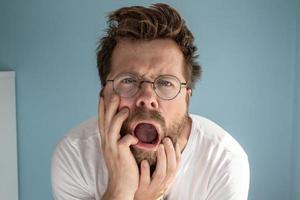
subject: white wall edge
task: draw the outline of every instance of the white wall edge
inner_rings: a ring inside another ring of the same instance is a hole
[[[0,71],[0,78],[14,78],[15,76],[15,71]]]

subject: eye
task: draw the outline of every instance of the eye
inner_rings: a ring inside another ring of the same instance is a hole
[[[134,84],[138,81],[134,78],[130,77],[126,78],[124,78],[119,82],[122,84]]]
[[[156,84],[158,85],[156,86],[163,87],[167,87],[165,88],[169,87],[173,87],[175,85],[170,81],[162,79],[159,79]]]

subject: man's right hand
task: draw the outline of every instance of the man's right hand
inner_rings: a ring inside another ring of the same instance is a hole
[[[103,97],[100,97],[98,108],[98,124],[99,130],[101,137],[101,146],[106,164],[108,172],[108,185],[104,194],[102,200],[122,199],[127,200],[132,200],[136,191],[138,187],[139,181],[139,170],[135,159],[130,149],[131,145],[137,144],[138,140],[137,138],[130,134],[126,134],[122,139],[120,135],[120,130],[123,123],[129,115],[129,108],[122,108],[118,113],[118,109],[120,101],[120,97],[114,94],[108,99],[104,99]]]

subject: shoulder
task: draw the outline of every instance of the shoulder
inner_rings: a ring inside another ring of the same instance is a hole
[[[94,117],[81,123],[64,135],[56,146],[52,156],[51,169],[52,188],[55,199],[69,199],[71,194],[81,199],[90,199],[94,194],[94,183],[97,171],[101,170],[103,171],[102,159],[99,155],[100,151],[97,118]]]
[[[78,161],[83,162],[87,161],[91,162],[95,162],[98,160],[98,156],[100,147],[99,139],[100,141],[100,135],[98,129],[97,117],[93,117],[79,124],[75,127],[71,129],[64,135],[56,146],[54,151],[53,158],[59,158],[62,160],[67,159],[69,156]]]
[[[226,131],[214,122],[204,117],[194,115],[190,115],[193,121],[191,136],[193,140],[197,141],[193,148],[194,151],[197,158],[195,163],[201,163],[198,165],[193,165],[198,169],[205,169],[205,172],[199,172],[205,181],[208,199],[247,199],[247,196],[249,187],[250,173],[248,157],[246,153],[240,144]],[[217,198],[209,198],[213,196]]]
[[[93,117],[91,118],[86,120],[82,122],[75,127],[69,130],[65,137],[72,141],[75,140],[86,140],[92,137],[98,136],[99,130],[98,132],[98,128],[97,117]]]
[[[246,157],[247,159],[247,155],[245,151],[241,145],[234,139],[230,133],[229,133],[216,123],[204,117],[198,115],[190,114],[190,116],[192,120],[192,132],[197,132],[195,133],[199,135],[199,138],[201,138],[202,142],[209,143],[211,147],[212,146],[220,148],[227,152],[228,154],[232,154],[232,156],[237,156]]]
[[[98,145],[99,143],[99,133],[98,128],[97,117],[93,117],[89,119],[82,122],[73,128],[71,129],[65,134],[57,145],[56,148],[61,148],[65,147],[69,145],[73,146],[73,148],[79,148],[84,149],[88,144],[91,148],[91,145]]]

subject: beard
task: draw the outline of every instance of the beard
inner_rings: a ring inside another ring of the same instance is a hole
[[[121,128],[120,134],[122,138],[124,135],[133,133],[133,130],[130,128],[133,123],[143,120],[147,120],[151,119],[157,122],[161,128],[160,136],[161,140],[160,143],[165,137],[169,137],[173,143],[174,149],[178,139],[187,121],[188,117],[187,112],[182,116],[177,118],[167,127],[164,117],[157,111],[153,110],[149,110],[142,107],[138,107],[130,113],[128,117],[124,122]],[[157,151],[148,151],[138,148],[134,146],[130,146],[131,151],[139,167],[143,160],[147,160],[150,166],[151,175],[155,168],[157,160]]]

